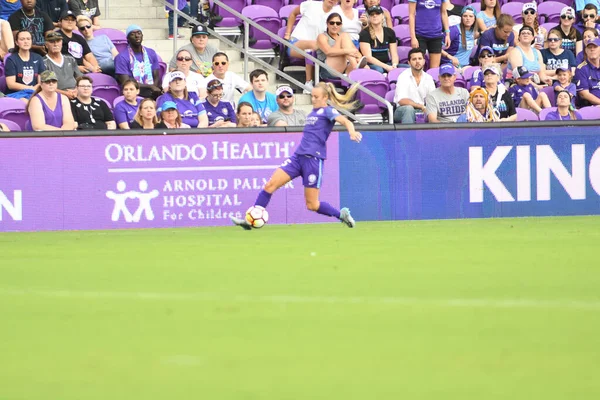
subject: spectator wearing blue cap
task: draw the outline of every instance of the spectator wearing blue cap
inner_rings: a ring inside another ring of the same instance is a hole
[[[184,122],[183,122],[181,114],[180,114],[176,103],[172,101],[166,101],[159,107],[162,122],[165,124],[168,129],[188,129],[192,127]]]
[[[165,102],[170,101],[176,103],[178,109],[185,123],[193,128],[198,127],[208,127],[208,117],[205,109],[197,94],[193,92],[188,91],[186,83],[186,77],[184,73],[180,71],[173,71],[168,74],[169,87],[168,91],[157,99],[157,105],[159,113],[163,110],[162,106]]]
[[[453,86],[456,79],[456,68],[451,64],[444,64],[439,69],[440,87],[429,93],[426,99],[426,111],[429,123],[445,123],[456,122],[457,118],[465,112],[466,105],[469,100],[469,93],[466,89]]]
[[[456,25],[450,27],[450,45],[446,50],[442,49],[442,64],[450,63],[459,68],[470,65],[470,56],[479,34],[476,28],[476,24],[475,9],[471,6],[465,6],[462,11],[460,24]]]
[[[129,78],[135,79],[140,85],[140,95],[143,97],[149,97],[155,99],[162,94],[162,90],[159,86],[159,61],[156,52],[152,49],[142,45],[143,39],[143,33],[141,27],[134,25],[130,25],[126,31],[128,46],[115,57],[115,72],[117,79],[121,85]]]
[[[586,43],[585,52],[587,58],[587,62],[581,63],[576,69],[574,81],[577,87],[577,92],[579,100],[579,106],[600,105],[600,38],[596,38]]]

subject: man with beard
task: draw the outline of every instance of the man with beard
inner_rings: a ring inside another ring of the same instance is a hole
[[[415,123],[417,113],[424,114],[426,111],[425,102],[427,95],[436,89],[434,80],[429,74],[423,71],[425,60],[423,51],[418,48],[413,48],[408,55],[408,61],[411,68],[402,72],[398,77],[394,97],[394,103],[399,105],[394,114],[394,123],[410,124]]]
[[[279,110],[272,113],[268,116],[267,121],[268,126],[304,126],[306,121],[306,116],[305,111],[294,109],[294,94],[292,89],[288,85],[277,88],[275,94],[277,98],[277,103],[279,107]]]
[[[43,56],[46,54],[45,43],[45,35],[49,33],[54,29],[54,25],[50,17],[45,13],[36,9],[36,0],[21,0],[22,8],[11,15],[8,20],[14,37],[19,30],[26,30],[30,32],[32,36],[32,46],[31,50]]]
[[[495,110],[489,100],[487,91],[480,87],[476,87],[471,91],[469,100],[466,106],[465,113],[461,114],[456,121],[457,123],[468,122],[494,122],[499,120],[499,114]]]

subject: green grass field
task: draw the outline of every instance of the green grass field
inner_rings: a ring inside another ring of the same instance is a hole
[[[583,400],[600,399],[600,264],[598,254],[600,217],[576,217],[375,223],[359,223],[354,231],[339,224],[325,225],[271,226],[250,233],[234,227],[197,229],[19,233],[0,233],[0,400],[231,399],[338,399]]]

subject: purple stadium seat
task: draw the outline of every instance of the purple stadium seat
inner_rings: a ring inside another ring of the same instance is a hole
[[[479,2],[472,2],[469,4],[468,5],[474,8],[477,14],[480,10],[481,12],[481,3]]]
[[[108,107],[112,112],[114,108],[113,106],[113,103],[110,101],[101,97],[93,96],[100,100],[104,102]]]
[[[384,98],[389,90],[389,85],[385,77],[380,73],[376,71],[368,69],[357,69],[350,72],[349,78],[355,81],[360,82],[362,86],[372,91],[378,95]],[[359,91],[357,94],[357,99],[366,105],[364,107],[360,112],[360,114],[380,114],[388,109],[383,103],[382,103],[374,99],[370,96],[363,92]]]
[[[408,64],[408,54],[412,48],[409,46],[398,46],[397,49],[398,54],[399,58],[399,62],[402,64]]]
[[[163,77],[164,77],[167,72],[168,68],[167,63],[161,60],[159,62],[159,82],[162,82]]]
[[[431,75],[436,85],[436,87],[439,87],[440,83],[439,76],[439,67],[435,67],[437,68],[431,68],[425,71],[430,75]]]
[[[124,96],[122,95],[113,100],[113,103],[112,108],[114,109],[118,103],[124,100]],[[144,98],[140,96],[138,96],[137,99],[139,101],[143,100]]]
[[[394,25],[407,24],[408,24],[408,19],[409,15],[408,4],[400,4],[393,6],[391,10],[391,14],[392,20]]]
[[[582,116],[584,120],[596,120],[600,119],[600,107],[596,106],[588,106],[582,108],[578,110],[579,112]]]
[[[99,73],[90,73],[86,75],[91,77],[93,81],[93,89],[92,94],[93,96],[102,98],[106,100],[112,107],[113,100],[117,97],[121,95],[121,90],[119,85],[117,81],[113,78],[111,76]]]
[[[306,0],[286,0],[285,3],[287,5],[296,5],[296,6],[301,4],[301,3]]]
[[[538,115],[534,112],[530,110],[517,107],[516,109],[517,113],[517,121],[539,121]]]
[[[393,104],[394,104],[393,99],[394,99],[395,91],[396,90],[391,90],[386,93],[385,98],[387,101]]]
[[[540,25],[540,26],[546,29],[547,32],[549,32],[558,25],[557,23],[553,22],[547,22]]]
[[[7,89],[6,80],[6,78],[3,72],[0,75],[0,92],[5,93],[6,93]]]
[[[278,12],[266,6],[256,5],[252,5],[244,8],[241,13],[246,17],[250,19],[269,31],[275,33],[281,26],[281,21],[279,17]],[[251,26],[249,28],[249,37],[257,41],[249,46],[254,49],[272,49],[275,45],[274,41],[268,35]]]
[[[542,121],[546,120],[547,114],[553,111],[556,111],[557,108],[555,107],[549,107],[551,108],[546,108],[542,109],[538,116],[540,121]]]
[[[124,32],[116,29],[110,28],[102,28],[95,31],[94,34],[95,36],[104,35],[108,36],[119,52],[121,52],[126,49],[127,45],[127,38]]]
[[[556,92],[554,91],[554,87],[550,86],[549,86],[542,88],[541,92],[545,92],[548,97],[552,106],[556,106]],[[542,118],[539,119],[542,120]]]
[[[26,122],[30,119],[28,114],[26,110],[26,103],[18,99],[5,97],[0,99],[0,119],[6,119],[14,122],[22,129],[20,130],[25,130]]]
[[[411,40],[409,26],[407,25],[398,25],[393,27],[393,29],[396,35],[398,43],[398,46],[410,46],[411,44]]]
[[[386,10],[390,11],[393,7],[395,3],[394,0],[380,0],[380,6]]]
[[[575,3],[571,0],[553,0],[562,3],[566,6],[575,7]],[[545,1],[543,0],[538,0],[538,6]],[[586,3],[587,5],[587,2]]]
[[[556,1],[548,1],[538,5],[538,13],[541,18],[539,19],[546,23],[553,22],[559,25],[560,21],[560,16],[561,10],[565,7],[564,3]]]
[[[222,21],[216,23],[215,25],[218,27],[236,27],[242,25],[241,19],[240,19],[229,12],[225,10],[220,8],[217,4],[214,4],[212,10],[213,13],[223,17]],[[227,5],[233,9],[241,13],[243,9],[246,5],[246,0],[228,0]]]
[[[286,4],[284,0],[247,0],[246,6],[255,5],[260,5],[269,7],[276,11],[280,10]]]
[[[516,23],[518,24],[522,23],[522,8],[523,4],[518,2],[510,2],[512,3],[507,3],[502,6],[501,9],[502,13],[508,14],[512,16]]]
[[[282,27],[287,27],[287,21],[290,14],[297,6],[298,5],[286,5],[279,10],[279,16],[282,22]],[[297,24],[301,17],[299,13],[294,24],[295,25]]]
[[[501,6],[505,5],[506,4],[510,1],[512,1],[514,3],[521,3],[521,5],[525,3],[527,3],[531,1],[529,0],[501,0],[500,2]]]
[[[389,72],[388,71],[387,79],[390,86],[393,90],[395,88],[398,77],[401,73],[407,69],[408,68],[396,68]]]
[[[15,122],[11,120],[4,119],[0,119],[0,123],[4,123],[9,129],[10,131],[17,132],[22,130],[22,128]]]

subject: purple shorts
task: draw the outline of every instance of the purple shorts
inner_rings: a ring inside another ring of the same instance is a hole
[[[302,155],[294,154],[281,164],[281,169],[289,175],[292,180],[299,176],[302,176],[303,186],[306,187],[320,189],[322,182],[324,160],[315,157],[310,155]]]

